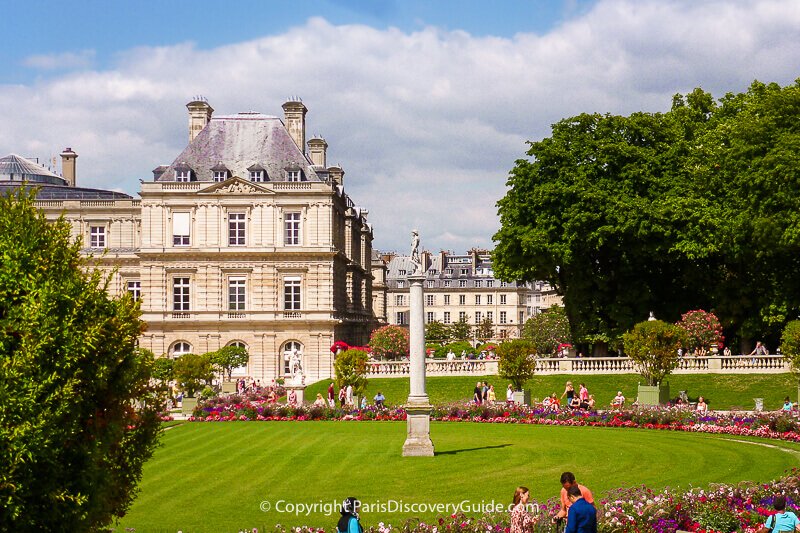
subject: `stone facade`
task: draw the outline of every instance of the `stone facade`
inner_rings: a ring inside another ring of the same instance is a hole
[[[336,339],[363,346],[382,315],[373,313],[373,266],[383,279],[382,266],[372,260],[373,232],[365,209],[358,208],[344,190],[342,169],[324,166],[327,143],[318,137],[309,141],[315,152],[313,160],[303,149],[306,107],[297,98],[284,104],[285,119],[253,113],[216,117],[205,99],[197,98],[188,104],[190,145],[170,164],[155,168],[153,181],[142,182],[140,199],[39,198],[37,205],[53,220],[62,214],[85,244],[92,265],[109,273],[112,293],[130,292],[141,301],[142,317],[148,325],[139,343],[159,355],[175,357],[185,353],[204,353],[238,342],[250,351],[250,364],[234,373],[267,382],[288,374],[286,356],[294,347],[303,353],[307,383],[333,376],[333,355],[329,348]]]
[[[561,299],[550,286],[542,282],[532,283],[504,282],[494,277],[490,254],[484,250],[471,250],[468,254],[459,255],[447,252],[432,254],[426,252],[422,254],[426,277],[424,284],[425,302],[425,322],[438,321],[449,325],[465,317],[473,327],[488,317],[494,324],[494,339],[518,337],[522,326],[526,320],[551,305],[561,305]],[[387,318],[391,324],[407,325],[409,316],[409,284],[408,277],[414,269],[409,257],[389,254],[385,257],[388,261],[387,288]]]

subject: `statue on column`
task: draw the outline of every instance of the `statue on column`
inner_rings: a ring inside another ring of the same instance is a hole
[[[413,274],[417,275],[424,273],[424,268],[422,264],[422,260],[419,251],[419,245],[420,241],[417,229],[412,230],[412,243],[411,250],[410,259],[412,263],[415,267]]]

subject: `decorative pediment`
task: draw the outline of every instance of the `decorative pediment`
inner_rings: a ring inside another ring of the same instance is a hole
[[[222,182],[216,183],[198,192],[198,194],[274,194],[273,192],[255,183],[250,182],[235,176]]]

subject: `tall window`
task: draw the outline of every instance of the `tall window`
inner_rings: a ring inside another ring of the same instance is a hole
[[[229,245],[234,246],[244,246],[246,243],[246,228],[245,213],[229,213],[228,217],[229,237]]]
[[[507,295],[500,295],[500,305],[506,305],[507,301]]]
[[[182,341],[177,341],[173,346],[170,353],[173,358],[177,358],[189,353],[192,353],[192,347],[189,343]]]
[[[459,305],[466,305],[466,295],[459,295]]]
[[[480,324],[482,319],[482,312],[478,311],[476,311],[475,316],[475,324]]]
[[[449,324],[451,323],[451,319],[450,312],[444,312],[443,323],[445,324]]]
[[[127,282],[127,292],[130,293],[134,301],[139,301],[141,298],[141,282],[138,280],[131,280]]]
[[[398,306],[405,306],[406,304],[405,299],[405,295],[395,295],[395,305]]]
[[[190,278],[186,277],[177,277],[173,279],[173,311],[190,311]]]
[[[494,285],[494,280],[487,280],[486,283],[487,288],[492,288]]]
[[[481,295],[475,295],[475,305],[481,305]]]
[[[493,313],[492,311],[488,311],[487,313],[487,317],[486,317],[489,321],[493,321]]]
[[[459,321],[463,321],[462,322],[466,320],[466,312],[460,311],[459,314]]]
[[[426,315],[426,323],[430,323],[434,321],[435,319],[435,313],[433,312],[427,312]]]
[[[427,288],[434,288],[435,283],[433,280],[429,280],[426,282]]]
[[[474,282],[474,286],[477,288],[481,288],[483,283],[482,280],[475,280]]]
[[[246,277],[228,277],[228,295],[229,304],[228,309],[231,311],[244,311],[246,308]]]
[[[493,305],[493,295],[489,294],[491,295],[487,295],[487,305]]]
[[[467,280],[459,280],[459,288],[465,288],[467,285]]]
[[[284,280],[284,310],[301,310],[301,277],[286,277]]]
[[[190,213],[186,212],[175,212],[172,216],[173,238],[173,246],[188,246],[190,243]]]
[[[106,248],[106,230],[105,226],[90,226],[90,248]]]
[[[444,305],[450,305],[450,295],[444,295]]]
[[[500,311],[499,319],[499,323],[502,324],[506,324],[507,322],[507,312],[505,311]]]
[[[451,281],[449,280],[445,280],[444,283],[444,287],[447,288],[451,287]]]
[[[405,325],[406,323],[406,313],[404,312],[396,312],[396,324],[399,325]]]
[[[285,245],[300,245],[300,217],[301,213],[297,212],[284,213],[284,234],[285,238],[284,241]]]
[[[426,305],[431,306],[435,305],[435,295],[426,295]]]

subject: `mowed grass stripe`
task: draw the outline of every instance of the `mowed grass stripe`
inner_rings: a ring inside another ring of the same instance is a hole
[[[788,451],[698,434],[627,429],[533,426],[466,423],[432,423],[432,435],[438,455],[433,458],[403,458],[400,454],[406,431],[405,422],[237,422],[188,424],[165,433],[163,446],[146,466],[141,495],[121,525],[143,531],[223,532],[255,527],[272,529],[275,524],[333,526],[337,517],[314,513],[307,517],[276,513],[274,507],[278,500],[307,503],[326,502],[352,495],[367,501],[388,501],[455,503],[463,500],[507,502],[516,486],[524,483],[539,501],[558,495],[558,478],[565,469],[574,472],[599,495],[615,487],[646,484],[656,489],[665,486],[705,486],[713,482],[737,482],[745,479],[767,481],[798,463],[793,451],[800,447],[787,445]],[[363,517],[368,526],[383,521],[397,524],[408,515],[374,514]],[[264,514],[258,507],[262,500],[270,501],[274,509]]]

